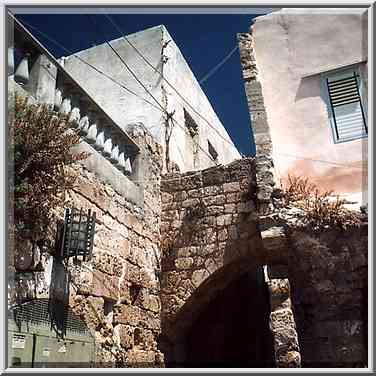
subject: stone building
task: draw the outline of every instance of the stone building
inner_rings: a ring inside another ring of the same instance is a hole
[[[19,256],[10,262],[9,299],[13,313],[22,309],[24,302],[42,302],[50,299],[51,285],[57,290],[69,277],[71,281],[63,296],[68,299],[69,315],[86,328],[96,344],[92,367],[315,367],[367,367],[367,219],[345,231],[340,228],[327,228],[318,232],[304,223],[304,213],[297,208],[281,206],[280,190],[275,189],[270,139],[256,137],[257,154],[255,158],[239,158],[235,147],[225,153],[221,143],[227,135],[178,50],[162,26],[130,36],[142,52],[150,40],[155,48],[146,48],[155,64],[161,61],[169,80],[175,83],[179,93],[186,92],[194,108],[207,113],[215,129],[210,129],[184,105],[172,88],[168,88],[161,76],[149,70],[151,91],[168,105],[165,116],[146,105],[144,113],[137,98],[123,92],[121,97],[111,81],[86,72],[72,56],[59,62],[16,21],[10,46],[29,54],[22,57],[16,69],[9,63],[8,94],[10,110],[15,93],[23,93],[30,101],[48,103],[58,111],[68,114],[82,137],[78,150],[90,151],[90,156],[76,166],[80,172],[76,187],[67,193],[65,207],[75,207],[94,210],[97,216],[92,260],[71,262],[63,269],[47,249],[39,249],[27,240]],[[174,146],[178,144],[166,164],[165,120],[169,120],[169,113],[188,127],[197,125],[199,145],[210,154],[208,140],[219,155],[212,162],[200,155],[195,165],[189,135],[176,132]],[[240,36],[242,66],[247,91],[260,86],[254,63],[249,34]],[[66,351],[61,352],[55,336],[50,336],[39,359],[31,361],[34,366],[47,366],[55,351],[59,354],[59,364],[65,366],[70,363],[69,343],[64,344]],[[24,335],[25,351],[31,348],[30,330],[21,334],[14,330],[8,333],[8,366],[17,366],[21,353],[20,336]],[[106,69],[106,56],[114,63],[109,46],[102,45],[77,54],[85,61]],[[138,53],[132,54],[123,40],[111,43],[143,71]],[[113,74],[131,84],[130,77],[115,64]],[[96,81],[107,90],[96,92]],[[56,216],[61,218],[64,208],[56,208]],[[187,151],[178,159],[178,146]],[[138,89],[137,95],[146,95],[145,91]]]
[[[263,244],[274,252],[285,249],[285,259],[281,264],[287,265],[282,274],[288,281],[285,291],[290,291],[291,300],[298,337],[302,367],[363,366],[367,363],[367,305],[368,300],[367,263],[367,220],[358,229],[337,230],[331,225],[324,226],[319,232],[304,226],[299,229],[297,223],[304,217],[294,205],[287,210],[280,205],[281,189],[289,174],[311,179],[320,190],[331,190],[350,201],[352,211],[362,209],[361,205],[367,203],[367,119],[366,114],[367,92],[367,11],[363,9],[283,9],[255,19],[248,32],[238,34],[239,48],[245,88],[256,146],[255,169],[259,229]],[[283,350],[276,363],[293,361],[293,355],[281,340]],[[283,310],[278,308],[270,316],[280,328],[284,328]],[[273,311],[273,292],[277,297],[281,290],[276,280],[270,279],[269,284]],[[282,331],[286,340],[288,331],[285,327]],[[357,77],[352,79],[348,72],[356,73]],[[275,268],[271,265],[270,272],[272,276]],[[278,50],[278,61],[274,58]]]
[[[250,86],[247,95],[251,110],[253,132],[257,142],[269,137],[273,144],[273,154],[276,180],[277,184],[289,174],[309,177],[324,189],[333,190],[359,206],[367,203],[367,99],[368,93],[367,74],[368,28],[366,8],[336,9],[292,9],[288,8],[255,18],[249,33],[242,34],[240,46],[252,52],[247,60],[249,76],[244,78],[248,81],[257,74],[257,85]]]

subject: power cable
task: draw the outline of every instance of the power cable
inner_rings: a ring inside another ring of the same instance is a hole
[[[89,63],[68,49],[60,43],[37,28],[28,23],[24,21],[22,21],[23,23],[44,37],[48,40],[56,45],[67,53],[71,56],[77,59],[84,64],[88,66],[94,70],[98,73],[102,75],[124,89],[125,90],[135,96],[144,101],[155,108],[158,108],[152,103],[144,98],[139,96],[139,94],[138,94],[127,88],[127,87],[115,80],[110,76],[102,71],[98,68]],[[9,12],[11,16],[15,17],[8,11]]]
[[[103,72],[99,69],[73,53],[60,43],[55,40],[37,28],[24,21],[21,21],[35,31],[43,36],[48,40],[55,44],[72,56],[76,58],[83,63],[87,65],[105,77],[121,87],[128,92],[136,96],[155,108],[161,111],[161,109],[150,102],[146,99],[142,97],[114,79],[110,76]],[[308,160],[316,162],[325,163],[350,168],[357,168],[362,169],[362,167],[354,166],[343,164],[337,163],[332,161],[328,161],[308,158],[297,156],[281,153],[274,152],[275,154],[283,156],[290,157],[303,160]],[[185,131],[185,127],[180,124],[177,120],[171,117],[174,122]],[[211,159],[213,158],[199,145],[197,146]],[[13,18],[15,18],[13,14],[8,11]],[[150,181],[148,180],[142,180],[145,181]],[[188,132],[185,133],[189,134]],[[136,182],[142,182],[141,181]]]
[[[323,160],[310,158],[297,156],[292,155],[283,153],[273,152],[275,154],[282,156],[298,159],[302,160],[306,160],[316,162],[325,163],[327,164],[340,166],[342,167],[353,168],[364,169],[361,167],[357,166],[353,166],[345,164],[339,163],[332,161]]]
[[[97,72],[113,82],[128,92],[134,95],[140,99],[144,101],[153,107],[162,112],[167,114],[167,117],[171,115],[166,111],[163,108],[159,103],[158,107],[146,99],[140,96],[136,93],[129,89],[124,85],[120,83],[110,76],[99,69],[73,53],[63,45],[34,26],[24,21],[22,22],[50,41],[69,54],[69,55],[74,57],[84,64],[87,65]],[[197,142],[195,143],[204,154],[205,154],[212,160],[211,154],[208,154]],[[187,130],[175,119],[176,124],[184,130],[186,134],[190,136]],[[12,17],[15,19],[17,18],[9,12]],[[144,89],[150,94],[146,88]]]
[[[133,77],[142,87],[151,97],[155,102],[161,109],[161,110],[167,114],[168,114],[167,110],[163,107],[155,97],[147,88],[142,82],[128,65],[126,62],[117,51],[111,44],[109,41],[104,42],[108,45],[113,52],[120,60]],[[94,30],[98,31],[97,30],[96,24],[93,18],[88,15],[90,17],[88,18],[92,20],[94,26]]]
[[[150,67],[163,78],[163,79],[175,92],[192,110],[194,112],[212,128],[223,140],[229,144],[234,147],[234,144],[222,135],[207,119],[202,116],[200,112],[195,109],[178,91],[166,78],[161,71],[160,71],[152,64],[144,56],[124,34],[118,25],[112,19],[107,13],[105,16],[120,33],[122,37],[137,53],[144,61]]]
[[[169,113],[159,102],[152,94],[148,89],[141,81],[129,66],[120,55],[117,51],[110,43],[106,41],[105,43],[106,43],[120,60],[131,74],[142,87],[153,99],[157,104],[162,112],[166,114],[166,121],[171,120],[173,124],[176,123],[186,134],[190,136],[189,132],[186,128],[186,127],[180,124],[177,120],[173,118],[173,112]],[[195,143],[202,152],[208,156],[211,161],[213,157],[200,146],[198,141]],[[94,26],[94,29],[97,30],[96,25],[96,24],[92,18],[89,19],[91,19]]]
[[[216,65],[200,80],[199,81],[200,84],[204,83],[207,80],[222,66],[226,63],[235,52],[236,51],[237,51],[239,47],[237,46],[234,47],[227,56],[223,58],[223,60]]]

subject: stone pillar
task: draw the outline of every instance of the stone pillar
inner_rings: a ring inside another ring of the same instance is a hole
[[[272,143],[262,90],[262,83],[259,76],[254,45],[254,39],[251,26],[250,32],[238,34],[239,49],[245,88],[251,119],[251,126],[253,133],[256,147],[255,166],[256,171],[258,226],[269,265],[280,265],[284,270],[281,276],[273,273],[275,268],[265,267],[265,277],[269,290],[271,306],[270,327],[274,337],[275,358],[277,367],[300,367],[301,361],[295,322],[291,307],[290,288],[287,273],[287,268],[289,247],[285,233],[284,224],[280,219],[275,199],[279,198],[280,190],[275,188],[275,178],[272,151]]]
[[[54,105],[55,97],[56,80],[57,74],[57,69],[55,65],[44,55],[38,55],[32,65],[30,72],[29,81],[27,85],[27,91],[40,103],[45,103],[50,105]]]
[[[290,289],[290,285],[287,276],[287,269],[284,265],[277,267],[265,267],[265,279],[269,290],[271,311],[270,320],[270,327],[274,337],[274,345],[276,364],[277,368],[297,368],[301,366],[301,359],[297,333],[294,316],[291,308]]]
[[[259,77],[254,47],[254,40],[251,29],[251,33],[246,33],[238,34],[239,49],[244,81],[246,95],[250,112],[251,126],[254,137],[256,148],[256,159],[255,157],[256,170],[258,210],[260,214],[266,215],[273,211],[271,207],[271,200],[275,183],[274,178],[272,151],[272,144],[262,90],[262,84]]]

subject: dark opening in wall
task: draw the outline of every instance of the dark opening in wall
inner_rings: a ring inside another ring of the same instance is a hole
[[[189,167],[193,168],[196,167],[198,154],[199,144],[199,127],[195,120],[192,117],[185,108],[183,108],[184,114],[185,125],[187,129],[186,144],[186,155],[192,157],[191,166]]]
[[[135,328],[134,333],[134,345],[137,346],[141,345],[142,343],[142,333],[141,329],[137,328]]]
[[[218,152],[216,151],[214,147],[210,142],[208,139],[208,150],[210,155],[214,161],[217,161],[218,156]]]
[[[113,310],[114,302],[109,300],[104,299],[106,300],[104,300],[104,305],[103,307],[104,311],[104,315],[107,316],[113,312]]]
[[[274,350],[274,342],[269,326],[270,307],[268,291],[261,268],[243,275],[218,294],[216,298],[208,304],[194,323],[182,342],[173,345],[175,356],[175,360],[167,356],[172,362],[166,366],[189,367],[242,367],[246,368],[267,367],[275,367]]]

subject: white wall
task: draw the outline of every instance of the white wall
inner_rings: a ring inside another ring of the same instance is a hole
[[[164,41],[171,40],[165,51],[168,60],[164,68],[165,75],[174,88],[187,100],[188,104],[180,97],[176,93],[169,85],[164,84],[168,99],[169,111],[175,110],[175,117],[181,126],[175,126],[172,141],[175,146],[171,151],[171,158],[181,165],[183,161],[184,152],[188,149],[187,144],[188,133],[182,129],[184,122],[184,107],[199,126],[199,143],[200,147],[199,152],[198,165],[194,167],[191,163],[190,157],[185,165],[185,170],[190,170],[209,167],[215,165],[208,155],[208,139],[218,153],[218,163],[226,164],[241,157],[224,127],[218,117],[209,101],[189,67],[184,57],[166,29],[164,27]],[[201,117],[194,111],[195,109],[201,116]]]
[[[364,9],[306,9],[300,10],[284,9],[277,12],[257,18],[252,28],[255,39],[255,51],[273,145],[274,160],[277,174],[280,178],[285,178],[288,173],[312,177],[322,188],[333,189],[339,193],[360,193],[365,187],[366,166],[362,162],[367,158],[367,139],[358,140],[334,144],[328,114],[328,109],[323,97],[321,72],[364,61],[367,57],[366,44],[367,24],[362,16]]]
[[[158,141],[162,138],[161,132],[162,112],[145,102],[142,97],[157,106],[153,100],[133,77],[124,65],[106,43],[105,43],[75,54],[81,58],[99,69],[140,96],[135,96],[74,57],[70,56],[64,63],[64,67],[108,114],[124,129],[128,123],[142,122]],[[110,43],[140,80],[161,104],[161,80],[158,74],[148,67],[142,59],[122,37]],[[160,27],[154,27],[141,32],[126,36],[153,65],[159,67],[161,63],[161,36]]]
[[[162,104],[167,103],[168,112],[176,111],[174,117],[180,125],[175,125],[170,142],[170,160],[178,165],[181,171],[196,170],[215,165],[202,150],[194,166],[188,139],[187,130],[182,130],[185,126],[183,108],[187,110],[199,125],[200,143],[201,148],[207,152],[208,148],[208,138],[219,154],[218,163],[228,163],[240,157],[240,155],[217,116],[173,39],[168,45],[164,52],[168,59],[163,66],[163,74],[167,79],[187,100],[197,112],[207,119],[208,123],[203,120],[186,104],[177,95],[158,73],[148,66],[124,39],[120,39],[111,42],[112,45],[153,95]],[[158,142],[165,145],[165,130],[162,112],[126,91],[72,56],[64,61],[64,66],[101,107],[125,130],[128,123],[142,122]],[[77,53],[81,58],[98,68],[142,97],[148,100],[158,107],[154,101],[145,91],[106,44],[103,44]],[[162,44],[168,40],[172,39],[163,25],[126,36],[148,60],[160,71],[162,66]]]

